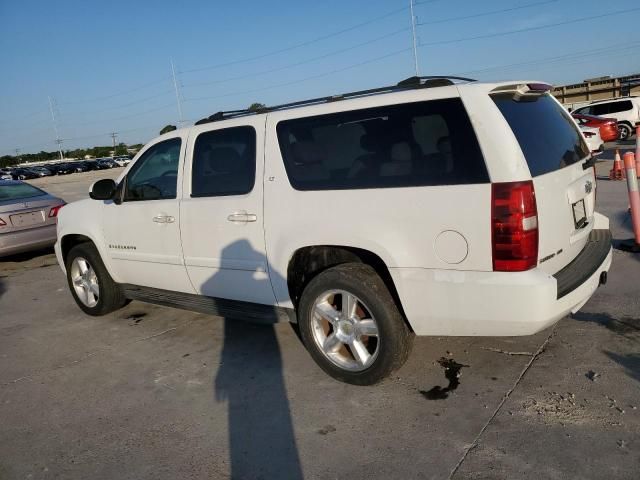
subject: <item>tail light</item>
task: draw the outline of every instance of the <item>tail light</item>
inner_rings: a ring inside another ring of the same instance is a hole
[[[520,182],[492,183],[492,239],[493,271],[524,271],[533,268],[537,265],[538,249],[538,229],[537,208],[533,181],[524,181]]]
[[[48,216],[49,218],[53,218],[57,217],[59,210],[66,204],[61,204],[63,205],[60,205],[52,207],[50,211]]]
[[[4,222],[0,217],[0,227],[5,226],[6,226],[6,222]]]

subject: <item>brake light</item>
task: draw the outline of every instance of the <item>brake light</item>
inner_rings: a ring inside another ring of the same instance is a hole
[[[60,205],[52,207],[49,213],[48,217],[51,218],[57,217],[59,210],[66,204],[61,204],[63,205]]]
[[[5,226],[6,226],[6,224],[0,217],[0,227]]]
[[[524,271],[533,268],[537,265],[538,248],[538,229],[537,208],[533,181],[524,181],[520,182],[492,183],[492,239],[493,271]]]

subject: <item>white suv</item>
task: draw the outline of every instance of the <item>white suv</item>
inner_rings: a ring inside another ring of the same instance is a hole
[[[572,113],[593,115],[617,120],[618,124],[619,140],[625,140],[631,137],[634,133],[636,124],[640,121],[640,97],[625,97],[621,98],[594,102],[587,106],[579,108]]]
[[[355,384],[373,384],[404,363],[414,335],[528,335],[542,330],[583,305],[606,278],[612,256],[607,218],[595,212],[594,161],[575,123],[542,83],[479,83],[463,79],[414,77],[395,86],[267,108],[261,111],[220,112],[190,127],[166,133],[146,145],[116,181],[101,180],[92,185],[91,198],[65,206],[59,214],[56,253],[77,305],[89,315],[104,315],[133,299],[247,320],[296,322],[303,342],[319,366],[336,379]]]

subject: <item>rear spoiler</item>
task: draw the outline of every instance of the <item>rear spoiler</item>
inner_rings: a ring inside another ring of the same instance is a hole
[[[527,99],[534,99],[548,92],[552,89],[552,85],[546,83],[536,82],[534,83],[522,83],[503,85],[497,87],[490,91],[490,95],[511,95],[515,101],[527,101]]]

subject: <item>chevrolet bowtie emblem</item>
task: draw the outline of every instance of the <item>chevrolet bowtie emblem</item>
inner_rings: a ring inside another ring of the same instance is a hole
[[[588,195],[593,189],[593,184],[591,181],[587,181],[585,185],[585,191]]]

